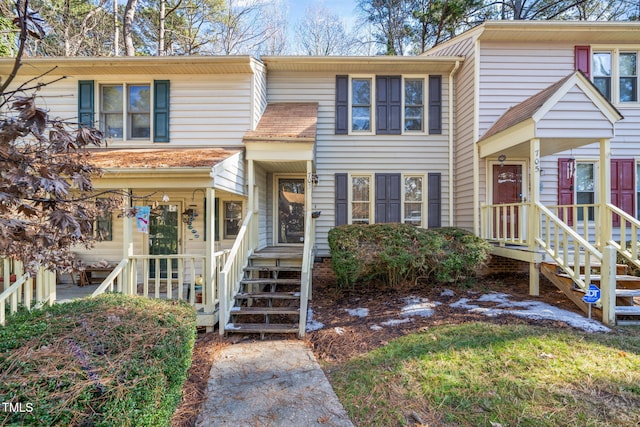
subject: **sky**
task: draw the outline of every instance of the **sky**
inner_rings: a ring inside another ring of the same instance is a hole
[[[356,0],[288,0],[289,12],[289,26],[295,26],[300,19],[304,17],[305,13],[305,9],[309,6],[321,6],[340,16],[344,21],[347,30],[351,29],[355,21]]]

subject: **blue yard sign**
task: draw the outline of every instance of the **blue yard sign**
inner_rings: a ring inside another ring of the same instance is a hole
[[[584,302],[590,304],[596,303],[600,298],[600,290],[596,285],[592,284],[590,284],[588,289],[583,299]]]

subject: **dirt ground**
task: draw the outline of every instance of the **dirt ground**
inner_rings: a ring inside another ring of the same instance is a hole
[[[565,297],[563,293],[545,280],[541,278],[540,297],[533,297],[528,294],[528,275],[511,275],[481,278],[476,284],[470,286],[418,284],[390,289],[379,284],[351,289],[338,289],[330,283],[314,283],[313,298],[310,304],[313,314],[313,320],[324,324],[324,328],[308,333],[306,338],[318,359],[330,362],[342,362],[386,344],[392,339],[437,325],[450,324],[460,324],[479,320],[504,324],[525,323],[555,327],[568,327],[562,322],[533,320],[512,316],[489,317],[462,309],[452,308],[448,305],[469,292],[485,293],[493,291],[511,294],[513,300],[535,300],[545,302],[564,309],[581,313],[579,309]],[[193,426],[202,403],[206,398],[206,392],[210,369],[218,351],[225,346],[246,339],[254,339],[255,336],[230,335],[227,339],[216,333],[199,333],[194,351],[193,362],[183,392],[183,401],[175,415],[172,423],[173,427]],[[373,329],[370,327],[398,318],[398,313],[411,297],[418,297],[440,303],[431,317],[413,317],[411,321]],[[345,310],[363,309],[369,309],[366,317],[350,316]]]

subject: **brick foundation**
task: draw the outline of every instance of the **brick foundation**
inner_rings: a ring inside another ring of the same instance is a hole
[[[313,269],[313,281],[324,282],[330,281],[334,283],[336,279],[335,274],[331,266],[331,257],[324,257],[322,258],[316,258],[314,262]]]
[[[478,270],[478,276],[484,276],[505,273],[529,273],[529,263],[527,262],[517,260],[494,255],[492,255],[487,264]]]

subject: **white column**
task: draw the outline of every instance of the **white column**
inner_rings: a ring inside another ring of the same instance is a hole
[[[134,219],[125,214],[123,217],[123,232],[122,236],[123,242],[123,259],[129,259],[129,257],[133,256],[133,223]],[[135,272],[131,271],[131,263],[129,263],[125,269],[121,277],[129,283],[124,283],[119,286],[125,293],[131,293],[134,291],[136,284],[132,282],[135,280]],[[130,189],[124,189],[122,190],[126,195],[123,199],[123,208],[126,213],[131,206],[131,202]]]
[[[540,158],[540,139],[531,139],[529,146],[530,151],[529,156],[529,177],[530,175],[529,183],[530,187],[529,196],[528,218],[525,218],[528,225],[527,230],[527,239],[529,244],[529,248],[532,252],[537,250],[536,238],[540,235],[539,222],[539,216],[537,210],[537,205],[540,201],[540,177],[541,173]],[[529,269],[529,289],[530,295],[539,296],[539,271],[538,266],[531,261]]]
[[[215,250],[215,240],[214,217],[218,214],[215,210],[215,190],[212,188],[206,188],[205,195],[205,211],[206,209],[205,224],[206,230],[205,237],[206,241],[205,250],[206,255],[204,268],[205,286],[206,287],[204,301],[206,312],[213,311],[216,297],[219,291],[218,274],[217,274],[219,266],[214,264],[215,260],[214,256]]]
[[[597,232],[596,241],[600,244],[599,249],[602,250],[612,238],[612,220],[610,212],[606,205],[611,202],[611,162],[610,139],[601,139],[599,144],[600,148],[599,183],[598,195],[599,201],[599,207],[600,227],[596,227]]]

